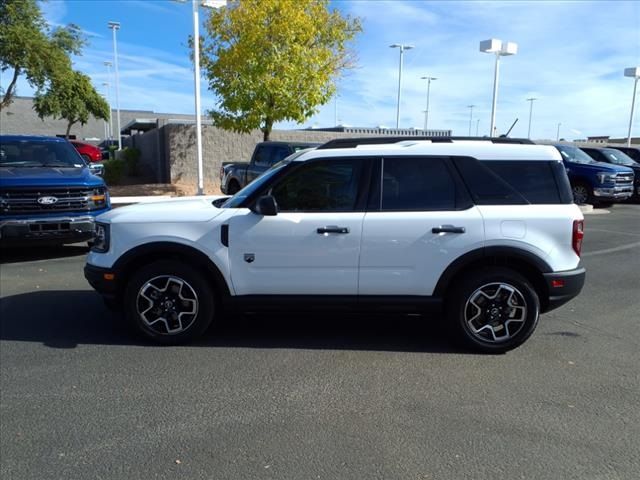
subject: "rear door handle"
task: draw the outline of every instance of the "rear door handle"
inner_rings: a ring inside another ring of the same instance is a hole
[[[345,227],[331,226],[324,226],[326,227],[317,228],[317,233],[320,234],[327,234],[331,233],[342,234],[347,234],[350,232],[349,228]]]
[[[461,234],[466,232],[466,231],[465,227],[458,227],[451,225],[440,225],[442,226],[434,227],[432,229],[432,233],[436,234],[443,233],[454,233]]]

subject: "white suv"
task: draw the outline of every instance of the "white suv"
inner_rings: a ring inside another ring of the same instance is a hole
[[[128,319],[145,335],[160,343],[179,344],[200,336],[222,309],[254,312],[273,307],[289,310],[328,309],[389,310],[411,313],[440,310],[458,337],[479,350],[502,353],[523,343],[534,331],[540,314],[557,307],[580,293],[586,273],[579,265],[584,219],[573,199],[560,154],[555,148],[507,139],[448,139],[416,140],[404,138],[338,140],[289,156],[232,197],[191,197],[119,208],[98,217],[97,238],[85,266],[85,276],[111,305],[122,307]]]

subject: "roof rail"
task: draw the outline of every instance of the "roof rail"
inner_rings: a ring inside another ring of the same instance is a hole
[[[474,137],[452,136],[390,136],[386,137],[380,136],[374,137],[350,138],[342,138],[331,140],[321,145],[317,149],[355,148],[360,145],[373,145],[398,143],[404,141],[428,140],[434,143],[450,143],[463,140],[484,141],[491,142],[495,144],[535,144],[531,140],[525,139],[498,137]]]

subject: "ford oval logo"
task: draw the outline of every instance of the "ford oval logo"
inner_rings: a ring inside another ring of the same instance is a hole
[[[57,203],[58,202],[58,198],[53,196],[42,196],[44,197],[39,197],[37,200],[38,204],[45,205],[52,205]]]

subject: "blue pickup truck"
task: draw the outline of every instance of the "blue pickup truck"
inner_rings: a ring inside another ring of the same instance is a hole
[[[95,234],[94,218],[110,209],[109,193],[103,179],[96,175],[101,167],[88,165],[69,142],[60,138],[34,136],[4,135],[0,137],[0,246],[21,245],[33,242],[40,244],[64,244],[91,240]]]
[[[598,205],[624,201],[632,196],[634,188],[634,174],[631,168],[596,161],[576,146],[564,144],[554,144],[561,154],[572,189],[575,203]]]

